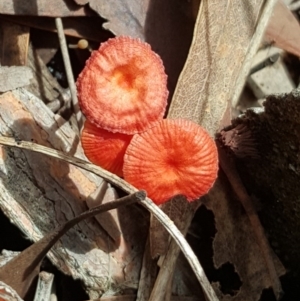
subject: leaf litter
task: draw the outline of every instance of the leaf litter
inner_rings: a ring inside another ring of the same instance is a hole
[[[243,47],[247,46],[252,33],[247,31],[246,20],[251,27],[255,22],[259,9],[258,5],[254,8],[252,18],[249,14],[249,7],[238,6],[235,11],[232,1],[225,1],[223,5],[208,4],[204,0],[202,14],[198,24],[202,21],[201,34],[209,32],[208,39],[198,43],[193,41],[189,57],[193,58],[191,70],[188,68],[189,58],[179,81],[169,112],[170,117],[178,116],[191,118],[195,121],[205,125],[212,135],[218,130],[220,121],[226,114],[227,102],[231,95],[235,80],[243,62]],[[104,2],[100,3],[93,1],[76,1],[77,4],[92,8],[107,20],[105,27],[117,35],[128,35],[148,41],[161,55],[165,62],[172,96],[180,70],[183,66],[191,40],[191,31],[194,21],[190,14],[190,7],[180,4],[171,6],[167,0],[163,5],[155,1],[136,2],[132,3],[124,2],[113,5]],[[213,241],[215,266],[218,268],[229,261],[233,265],[242,282],[239,292],[234,296],[223,295],[218,283],[214,284],[221,300],[258,300],[263,290],[271,286],[266,268],[247,218],[230,189],[227,182],[221,177],[209,195],[202,200],[203,204],[214,212],[217,232]],[[2,13],[21,14],[25,11],[30,14],[55,16],[75,14],[64,9],[58,12],[59,8],[55,6],[54,10],[46,10],[45,1],[37,1],[39,10],[20,9],[20,3],[16,2],[15,7],[4,4],[0,9]],[[279,41],[284,34],[274,37],[276,30],[269,27],[267,34],[269,39]],[[290,45],[296,39],[287,39],[278,44],[286,50],[293,49]],[[223,28],[233,11],[238,18],[227,27]],[[275,256],[274,261],[279,276],[285,271]],[[197,76],[195,67],[198,59],[203,74]],[[294,21],[293,25],[287,25],[283,28],[294,28],[290,31],[294,33],[298,30]],[[214,57],[204,56],[207,41],[211,49],[208,53]],[[210,16],[210,23],[205,24],[205,12]],[[84,14],[82,8],[78,6],[78,14]],[[187,101],[195,99],[195,104],[189,105]],[[165,6],[166,10],[156,10]],[[236,15],[236,11],[240,11],[242,15]],[[240,35],[245,28],[245,36]],[[191,96],[183,94],[190,91]],[[194,83],[203,83],[202,87]],[[285,6],[280,9],[286,12]],[[222,13],[220,7],[225,8]],[[186,267],[181,265],[182,271]],[[230,43],[235,46],[230,48]],[[224,18],[218,18],[221,14]],[[117,237],[116,233],[111,235]]]

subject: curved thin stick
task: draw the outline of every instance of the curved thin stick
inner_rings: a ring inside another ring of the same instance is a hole
[[[198,280],[206,296],[208,301],[219,301],[201,266],[198,259],[185,238],[172,221],[160,208],[155,205],[151,199],[147,198],[141,202],[158,220],[170,234],[178,245],[188,261]],[[99,176],[118,187],[129,194],[139,191],[137,189],[122,179],[111,173],[91,163],[85,161],[81,159],[69,156],[60,151],[26,141],[20,141],[16,142],[14,138],[6,137],[0,137],[0,144],[29,150],[44,154],[67,162]]]

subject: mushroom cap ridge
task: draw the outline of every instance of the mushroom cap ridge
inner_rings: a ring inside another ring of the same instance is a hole
[[[218,168],[218,155],[216,146],[214,141],[202,127],[188,120],[180,119],[164,119],[154,127],[142,133],[134,135],[125,153],[123,169],[124,179],[139,189],[145,189],[149,197],[157,204],[161,204],[165,202],[175,195],[181,194],[186,196],[188,201],[192,201],[207,193],[214,183],[217,176]]]
[[[121,177],[123,176],[123,161],[125,152],[128,145],[133,135],[129,135],[118,133],[113,133],[103,129],[97,127],[93,124],[90,121],[86,120],[81,134],[81,141],[82,147],[87,158],[93,163]]]
[[[93,123],[100,127],[110,131],[131,134],[141,132],[151,127],[159,120],[163,118],[167,104],[168,93],[167,86],[167,76],[165,73],[163,63],[159,56],[151,50],[150,45],[139,40],[130,37],[120,36],[109,40],[101,45],[99,50],[93,52],[79,76],[76,82],[80,107],[87,118]]]

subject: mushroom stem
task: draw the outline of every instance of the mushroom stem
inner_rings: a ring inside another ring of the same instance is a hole
[[[70,44],[67,46],[71,49],[84,49],[89,48],[89,44],[87,40],[83,39],[81,39],[76,43],[78,44]]]
[[[254,158],[259,158],[259,154],[257,148],[257,144],[254,139],[250,130],[247,125],[243,124],[238,124],[228,129],[225,129],[220,132],[219,139],[224,146],[229,148],[235,155],[236,157],[241,158],[249,157]]]

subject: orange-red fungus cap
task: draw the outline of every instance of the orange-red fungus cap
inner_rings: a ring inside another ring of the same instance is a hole
[[[218,166],[218,158],[216,146],[214,141],[204,129],[198,125],[190,121],[181,119],[164,119],[154,127],[140,134],[134,135],[125,153],[123,171],[124,175],[124,179],[139,189],[145,189],[148,195],[157,205],[165,202],[175,195],[181,194],[186,196],[188,201],[192,201],[207,193],[212,186],[217,176]]]
[[[109,40],[101,45],[98,51],[93,52],[85,67],[77,79],[77,85],[79,101],[82,111],[91,122],[109,131],[130,134],[141,132],[152,126],[163,117],[167,103],[168,91],[166,86],[167,82],[167,78],[162,61],[158,55],[152,51],[150,45],[137,39],[121,36]]]
[[[103,129],[99,128],[87,120],[86,119],[82,132],[81,137],[81,141],[83,149],[87,158],[93,163],[121,177],[123,176],[122,167],[123,169],[123,160],[126,148],[130,142],[132,135],[127,135],[119,133],[113,133]]]

